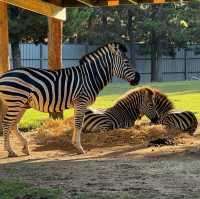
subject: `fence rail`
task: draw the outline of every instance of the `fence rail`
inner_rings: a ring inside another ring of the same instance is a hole
[[[172,58],[172,57],[163,56],[160,61],[160,81],[170,81],[189,80],[196,76],[199,77],[200,71],[200,55],[196,55],[192,49],[196,46],[192,46],[190,50],[182,49],[176,51],[176,57]],[[38,45],[30,44],[21,44],[20,46],[21,56],[21,60],[22,66],[26,67],[47,68],[48,66],[48,50],[47,46],[42,44]],[[96,49],[98,46],[79,45],[63,44],[63,67],[68,67],[78,65],[80,58],[84,55]],[[134,57],[137,70],[141,73],[141,80],[144,82],[149,82],[151,75],[151,63],[150,56],[142,56],[138,54],[134,50]],[[129,49],[128,54],[129,58],[132,59]],[[118,79],[114,79],[114,81],[119,81]],[[11,52],[9,57],[12,57]],[[12,58],[11,60],[11,67],[12,65]]]

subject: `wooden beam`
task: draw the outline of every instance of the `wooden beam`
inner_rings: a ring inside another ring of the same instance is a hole
[[[0,2],[0,73],[6,72],[6,71],[10,69],[9,60],[9,45],[8,28],[8,20],[7,5],[6,3]]]
[[[94,6],[91,0],[76,0],[79,2],[87,6],[92,7]]]
[[[119,0],[108,0],[108,6],[115,6],[119,5]]]
[[[158,4],[165,3],[165,0],[153,0],[153,3]]]
[[[41,0],[0,0],[0,1],[25,9],[41,14],[46,16],[61,20],[66,20],[66,9],[60,6],[55,5],[51,3],[45,2]]]
[[[137,5],[137,0],[128,0],[128,2],[130,2],[132,4]]]

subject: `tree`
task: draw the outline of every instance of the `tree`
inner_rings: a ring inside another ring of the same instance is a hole
[[[194,18],[194,14],[191,12],[187,13],[188,5],[175,4],[153,5],[143,6],[137,7],[138,11],[134,12],[133,22],[134,26],[132,31],[134,32],[136,42],[140,43],[140,54],[151,54],[151,81],[160,81],[160,69],[159,65],[161,56],[166,55],[174,57],[176,48],[183,48],[187,46],[192,37],[193,28],[190,24]]]
[[[78,43],[85,42],[86,35],[88,34],[87,28],[89,19],[92,14],[92,9],[88,8],[68,8],[67,11],[67,19],[64,24],[63,33],[63,41],[65,42],[74,43]]]
[[[46,38],[47,38],[47,21],[46,17],[36,14],[26,10],[21,9],[16,7],[10,6],[9,9],[9,33],[11,46],[13,61],[13,67],[21,67],[21,59],[20,48],[19,46],[21,42],[28,42],[37,44],[42,42],[43,43],[44,43]]]

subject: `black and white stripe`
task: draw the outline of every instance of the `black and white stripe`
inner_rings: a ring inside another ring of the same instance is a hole
[[[155,99],[155,106],[158,114],[160,118],[157,122],[157,124],[161,124],[166,126],[168,128],[173,128],[178,130],[190,132],[188,133],[193,134],[197,127],[198,123],[197,119],[195,115],[195,114],[190,111],[178,111],[174,110],[174,106],[171,100],[169,100],[167,96],[156,89],[154,89]]]
[[[144,87],[145,88],[140,88],[128,91],[125,95],[120,98],[113,106],[105,110],[101,110],[87,109],[86,113],[85,114],[83,126],[84,131],[88,132],[105,131],[113,129],[122,128],[128,128],[133,126],[135,121],[136,121],[141,114],[146,116],[150,119],[155,122],[157,121],[158,117],[155,107],[154,100],[154,94],[152,90],[148,88]]]
[[[20,139],[24,147],[22,151],[28,154],[28,146],[26,141],[19,132],[15,129],[18,122],[27,108],[31,107],[43,112],[59,112],[71,107],[74,107],[75,111],[75,130],[73,134],[72,142],[79,151],[83,153],[84,151],[81,145],[80,135],[82,130],[82,123],[86,108],[95,101],[97,95],[111,80],[113,75],[130,82],[130,84],[134,85],[138,84],[140,77],[139,73],[136,72],[134,68],[129,65],[128,59],[126,56],[126,48],[122,44],[116,43],[110,43],[83,57],[80,61],[80,66],[73,67],[54,71],[39,69],[28,68],[14,69],[3,74],[0,78],[0,97],[3,103],[2,110],[7,110],[2,119],[2,128],[5,140],[5,149],[9,152],[9,156],[16,156],[9,143],[9,132],[13,129]]]
[[[173,128],[178,130],[185,131],[192,135],[195,131],[198,125],[198,122],[196,117],[194,113],[190,111],[171,111],[159,119],[157,123],[160,124],[164,125],[168,128]]]

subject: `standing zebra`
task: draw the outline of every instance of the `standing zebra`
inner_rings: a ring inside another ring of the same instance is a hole
[[[83,126],[83,130],[87,132],[106,131],[108,130],[120,128],[128,128],[133,126],[135,121],[136,121],[141,114],[146,116],[154,122],[156,122],[158,118],[154,102],[154,95],[153,91],[149,88],[145,87],[140,88],[134,89],[129,91],[123,96],[111,107],[105,110],[99,110],[87,109],[86,113],[85,114]]]
[[[134,68],[130,66],[126,54],[127,51],[125,46],[121,44],[112,42],[85,56],[80,61],[80,66],[79,66],[53,71],[41,69],[25,68],[11,70],[3,74],[0,78],[0,99],[2,102],[0,108],[5,111],[2,114],[1,127],[4,137],[4,145],[9,157],[13,157],[17,156],[10,146],[10,142],[9,135],[12,130],[19,138],[23,146],[22,152],[28,155],[29,151],[27,141],[17,129],[17,125],[27,108],[31,107],[42,112],[60,112],[67,108],[74,107],[75,111],[75,126],[72,138],[73,145],[77,148],[80,153],[84,153],[81,142],[82,123],[87,106],[94,102],[98,94],[111,80],[114,75],[127,81],[132,85],[138,84],[140,77],[139,73],[136,72]]]

